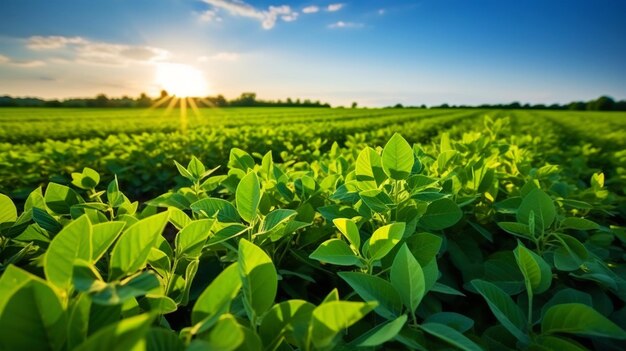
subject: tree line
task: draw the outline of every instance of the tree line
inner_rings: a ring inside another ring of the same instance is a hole
[[[104,108],[110,107],[115,108],[143,108],[152,106],[165,99],[171,97],[167,91],[162,91],[159,97],[153,98],[144,93],[136,98],[125,96],[118,98],[110,98],[104,94],[99,94],[93,98],[48,99],[22,97],[0,96],[0,107],[81,107]],[[626,111],[626,100],[617,101],[608,96],[603,96],[589,101],[576,101],[565,104],[534,104],[514,102],[506,104],[456,105],[447,103],[429,107],[423,104],[418,106],[404,106],[400,103],[386,108],[452,108],[469,109],[473,108],[486,109],[520,109],[594,111]],[[192,98],[199,106],[228,107],[321,107],[328,108],[332,106],[328,103],[324,103],[307,99],[263,100],[257,98],[256,93],[246,92],[236,98],[229,100],[222,95],[212,96],[201,98]],[[353,102],[351,107],[356,109],[357,103]],[[169,104],[165,103],[158,106],[163,108]]]
[[[125,96],[118,98],[110,98],[104,94],[99,94],[93,98],[48,99],[25,97],[0,96],[0,107],[64,107],[79,108],[83,107],[100,108],[143,108],[152,106],[163,100],[173,97],[169,95],[167,91],[163,90],[158,98],[152,98],[144,93],[136,98]],[[241,94],[239,97],[229,100],[222,95],[212,96],[202,98],[196,97],[191,98],[199,106],[228,107],[330,107],[330,104],[308,99],[296,99],[288,98],[285,100],[265,100],[257,99],[256,93],[247,92]],[[164,108],[168,106],[168,103],[161,103],[158,107]]]
[[[626,111],[626,100],[615,101],[614,99],[608,96],[603,96],[589,101],[576,101],[565,104],[558,104],[558,103],[546,105],[547,104],[522,104],[518,102],[514,102],[507,104],[484,104],[476,106],[443,104],[438,106],[433,106],[429,108],[458,108],[465,109],[469,108],[490,109],[520,109],[553,110],[594,111]],[[402,107],[400,104],[400,106],[396,105],[395,108]]]

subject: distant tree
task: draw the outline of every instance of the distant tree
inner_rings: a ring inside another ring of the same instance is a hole
[[[141,93],[139,98],[136,101],[136,106],[139,107],[147,107],[151,106],[152,102],[152,99],[147,96],[147,94],[143,93]]]
[[[160,94],[160,98],[162,99],[168,97],[169,95],[167,91],[165,90],[161,90]]]
[[[584,102],[580,101],[574,101],[576,102],[572,102],[567,105],[567,109],[571,110],[580,111],[584,110],[586,109],[586,105]]]
[[[404,107],[401,103],[397,103],[397,104],[393,106],[393,108],[400,109],[404,108]]]
[[[615,102],[611,97],[606,96],[602,96],[598,98],[598,99],[590,101],[587,104],[587,110],[602,111],[609,111],[613,109]]]
[[[228,103],[224,96],[220,94],[215,99],[215,105],[218,107],[225,107],[229,104]]]
[[[98,94],[94,100],[93,101],[93,106],[98,107],[107,107],[107,106],[109,103],[109,98],[104,94]]]
[[[358,104],[357,102],[352,102],[351,107],[351,108],[355,109],[353,108],[357,108]]]

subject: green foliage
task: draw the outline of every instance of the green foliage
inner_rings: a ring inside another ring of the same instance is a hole
[[[328,122],[327,138],[314,138],[318,131],[310,127],[257,134],[260,127],[234,127],[227,138],[215,135],[211,142],[193,134],[167,143],[154,141],[174,173],[163,173],[163,179],[175,178],[178,187],[140,203],[129,200],[128,189],[150,182],[160,169],[156,166],[141,179],[145,160],[138,154],[136,179],[108,177],[100,164],[72,168],[72,181],[52,183],[29,193],[25,201],[0,194],[0,349],[85,350],[215,350],[452,349],[619,349],[626,338],[623,304],[626,300],[624,272],[624,180],[618,166],[599,159],[599,152],[589,146],[572,145],[571,160],[561,158],[550,147],[562,147],[558,128],[518,111],[513,120],[485,118],[476,128],[479,112],[417,111],[402,109],[404,115],[381,113],[381,121],[356,127],[361,109]],[[218,160],[204,152],[207,143],[227,154]],[[183,156],[176,142],[195,147]],[[403,120],[404,138],[391,127]],[[588,164],[607,165],[611,171],[601,172]],[[323,114],[306,117],[316,121],[329,119]],[[527,136],[523,133],[537,130],[541,135]],[[269,143],[277,148],[271,152],[263,147]],[[173,156],[187,163],[169,162]],[[560,164],[544,164],[545,158]]]

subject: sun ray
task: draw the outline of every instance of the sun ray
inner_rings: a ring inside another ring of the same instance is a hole
[[[162,115],[163,116],[169,116],[176,105],[179,99],[175,96],[173,96],[169,103],[167,107],[164,111]]]
[[[193,112],[195,118],[200,119],[201,115],[201,113],[196,103],[194,98],[188,98],[188,101],[191,108]]]
[[[186,133],[187,129],[188,120],[187,117],[187,98],[181,98],[180,101],[180,113],[181,131],[184,135]]]

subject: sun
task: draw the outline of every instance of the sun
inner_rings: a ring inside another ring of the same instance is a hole
[[[179,98],[188,97],[200,97],[209,95],[209,88],[204,76],[201,71],[189,65],[177,63],[160,63],[156,65],[155,82],[160,88]]]

